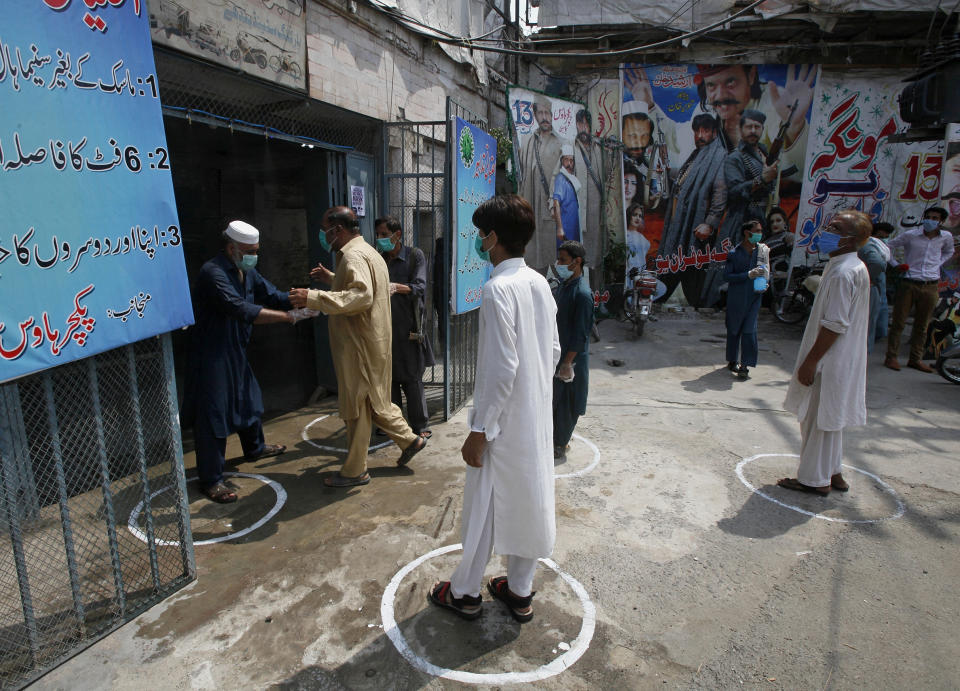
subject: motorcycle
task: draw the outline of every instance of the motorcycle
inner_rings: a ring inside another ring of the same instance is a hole
[[[629,283],[624,300],[623,308],[626,318],[632,323],[634,336],[638,338],[642,336],[646,322],[652,318],[651,314],[653,299],[652,297],[657,288],[657,279],[655,271],[643,270],[637,267],[633,267],[628,274]]]
[[[927,341],[930,352],[928,354],[936,357],[936,368],[939,374],[952,383],[960,384],[960,292],[956,292],[941,299],[933,319],[928,328]]]
[[[788,288],[781,291],[775,295],[770,306],[775,318],[782,323],[791,324],[803,323],[809,316],[824,269],[825,263],[818,263],[810,266],[798,266],[794,268],[791,280],[794,286],[792,290]]]
[[[942,351],[936,362],[936,369],[938,373],[948,381],[955,384],[960,384],[960,341],[950,347]]]

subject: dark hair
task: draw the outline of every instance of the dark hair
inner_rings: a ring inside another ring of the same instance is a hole
[[[360,233],[359,222],[354,211],[348,207],[342,206],[338,206],[330,209],[327,214],[326,219],[333,225],[341,225],[346,229],[354,234]]]
[[[940,221],[941,223],[948,218],[948,212],[944,208],[937,206],[931,206],[924,211],[924,217],[928,213],[937,213],[940,217]]]
[[[703,129],[710,129],[716,132],[719,128],[715,117],[707,113],[701,113],[693,117],[691,124],[692,130]]]
[[[586,252],[584,247],[580,242],[569,240],[562,243],[556,252],[564,251],[572,257],[581,259],[581,266],[586,266]]]
[[[630,203],[626,209],[625,215],[627,226],[629,226],[630,219],[636,210],[639,210],[641,218],[645,220],[644,208],[642,204],[637,202]]]
[[[766,115],[760,111],[755,109],[751,109],[747,108],[742,112],[739,121],[740,128],[742,127],[748,119],[760,123],[758,124],[764,125],[766,120]]]
[[[762,87],[758,75],[750,87],[750,94],[751,100],[758,101],[762,96]],[[708,104],[706,102],[706,89],[705,78],[697,86],[698,95],[700,100],[700,106],[705,109]],[[739,64],[743,69],[747,78],[749,79],[751,69],[757,66],[750,64]],[[738,65],[731,64],[723,66],[727,67],[733,67]]]
[[[496,231],[498,244],[512,257],[523,257],[526,246],[535,233],[535,214],[530,204],[526,199],[515,194],[501,194],[484,202],[473,212],[472,223],[485,234]]]
[[[575,118],[576,122],[586,122],[588,126],[592,126],[592,117],[588,110],[584,109],[580,109],[576,114]]]
[[[374,230],[383,223],[391,233],[402,232],[402,227],[399,221],[395,216],[389,215],[377,218],[374,220]]]
[[[873,233],[879,232],[883,232],[891,235],[894,231],[894,227],[891,223],[885,222],[878,222],[873,224]]]
[[[771,208],[767,214],[766,219],[768,224],[770,223],[770,219],[775,215],[781,215],[784,221],[788,221],[789,217],[786,211],[780,207],[776,206]]]

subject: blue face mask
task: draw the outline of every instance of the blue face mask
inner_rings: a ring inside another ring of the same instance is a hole
[[[329,252],[331,251],[331,246],[328,240],[326,231],[320,231],[318,238],[321,246],[324,251]]]
[[[821,231],[821,232],[817,239],[817,251],[819,252],[828,254],[838,249],[840,242],[844,237],[828,231]]]
[[[755,245],[761,241],[762,237],[762,233],[752,233],[749,237],[750,242]]]
[[[487,238],[482,238],[479,233],[478,233],[475,239],[475,249],[479,257],[484,261],[490,262],[490,257],[489,250],[484,250],[483,248],[484,240]]]
[[[572,277],[573,273],[572,269],[567,265],[557,263],[554,267],[559,277],[563,281],[565,281]]]
[[[377,249],[382,252],[390,252],[395,248],[395,244],[392,238],[388,237],[389,238],[377,238],[376,243]]]
[[[925,232],[932,232],[937,229],[940,224],[940,221],[933,219],[922,219],[922,225]]]
[[[246,271],[255,268],[257,264],[258,260],[258,255],[252,254],[241,254],[241,260],[239,264],[239,269]]]

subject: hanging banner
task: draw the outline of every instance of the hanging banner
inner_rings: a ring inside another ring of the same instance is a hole
[[[140,0],[85,3],[66,0],[11,0],[0,39],[0,206],[5,216],[0,236],[0,370],[1,382],[192,324],[193,318],[163,126],[146,7]]]
[[[496,140],[489,134],[472,124],[455,117],[451,123],[455,136],[453,141],[454,153],[452,158],[453,188],[456,197],[452,206],[453,211],[452,254],[454,265],[451,278],[451,308],[454,314],[460,314],[474,310],[480,306],[483,285],[489,277],[491,264],[479,255],[476,246],[478,232],[472,221],[473,212],[480,204],[494,196],[496,169]]]
[[[227,0],[215,2],[208,0],[148,0],[151,34],[154,42],[235,69],[297,89],[306,90],[306,21],[303,0]],[[63,0],[55,0],[59,4],[65,4]]]
[[[942,155],[936,146],[932,147],[925,143],[890,143],[887,138],[906,127],[899,119],[897,100],[908,72],[896,70],[859,70],[855,71],[824,71],[818,87],[810,129],[817,133],[808,146],[796,239],[791,266],[827,260],[817,252],[817,238],[835,212],[846,209],[862,210],[874,220],[890,222],[899,232],[902,220],[912,215],[919,219],[924,209],[937,199]]]
[[[537,226],[534,237],[527,247],[526,255],[527,264],[542,272],[556,262],[556,250],[564,240],[575,240],[584,243],[589,263],[599,258],[602,245],[601,230],[602,203],[609,165],[604,164],[611,156],[601,145],[600,139],[591,132],[601,125],[599,114],[595,121],[583,104],[556,98],[528,89],[511,86],[507,91],[507,109],[514,138],[514,161],[518,174],[518,193],[530,202],[534,210]],[[603,128],[610,128],[604,115]]]
[[[943,227],[954,236],[954,256],[943,266],[940,290],[943,294],[960,291],[960,123],[951,123],[946,126],[944,162],[942,169],[940,205],[948,211],[948,218]]]
[[[740,228],[746,220],[759,219],[764,223],[764,241],[772,247],[792,243],[810,126],[810,115],[819,68],[811,65],[680,64],[651,67],[626,63],[621,65],[622,99],[620,114],[625,241],[627,248],[626,274],[635,268],[656,271],[661,282],[658,293],[666,299],[681,285],[686,302],[695,307],[711,307],[719,301],[727,252],[740,242]],[[740,119],[745,116],[753,124],[744,129]]]

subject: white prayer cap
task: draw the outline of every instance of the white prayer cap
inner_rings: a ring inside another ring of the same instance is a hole
[[[621,111],[621,117],[625,117],[633,115],[637,115],[641,114],[646,115],[650,113],[646,102],[635,99],[624,103],[623,103]]]
[[[252,245],[258,243],[260,234],[257,228],[243,221],[235,220],[230,222],[224,233],[232,240],[241,244]]]
[[[572,157],[575,155],[573,145],[565,143],[561,147],[561,157],[567,156]]]

